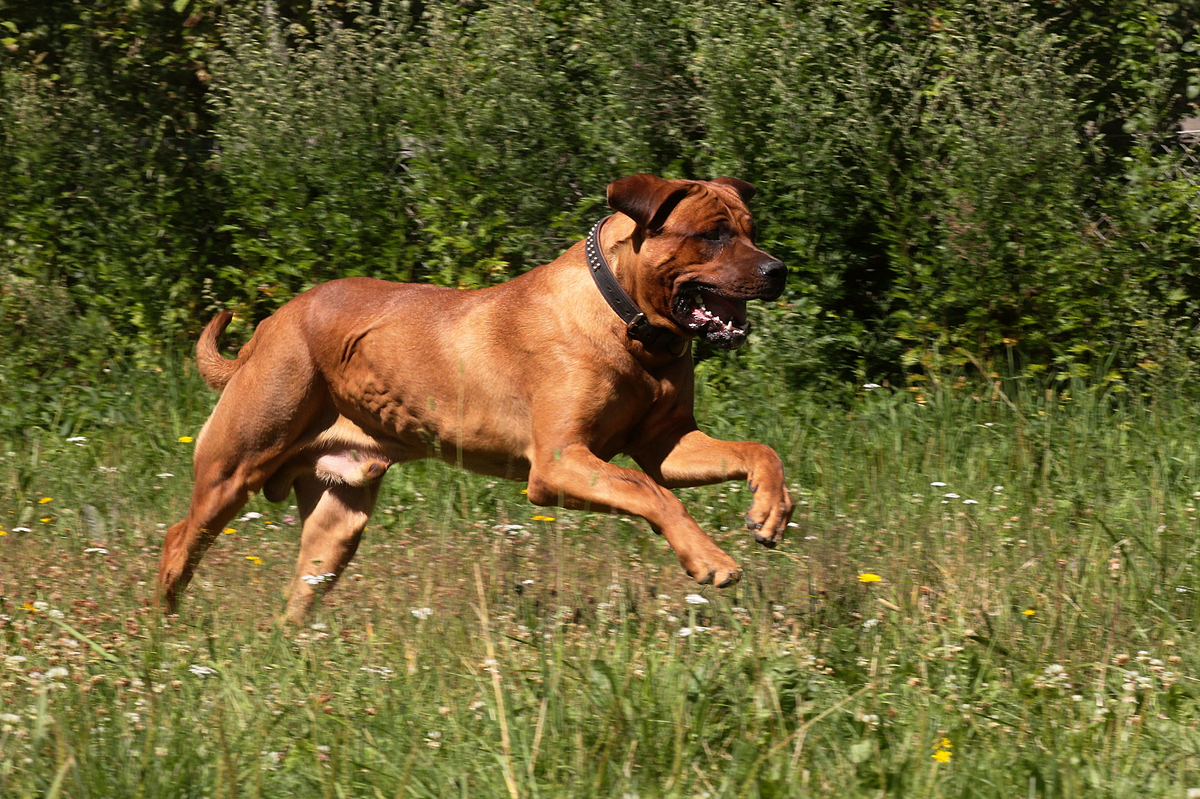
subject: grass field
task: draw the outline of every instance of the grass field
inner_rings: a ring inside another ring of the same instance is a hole
[[[763,439],[783,455],[799,506],[786,543],[774,553],[759,548],[740,524],[748,490],[733,484],[679,492],[696,517],[746,569],[741,585],[721,592],[689,583],[664,543],[637,520],[532,507],[517,484],[491,481],[430,463],[393,470],[349,574],[306,629],[273,626],[298,545],[294,509],[255,499],[209,552],[178,616],[163,618],[152,607],[153,576],[163,529],[183,516],[190,487],[190,443],[213,400],[190,371],[129,371],[65,397],[44,424],[0,444],[0,797],[877,797],[1190,797],[1200,788],[1200,592],[1200,453],[1197,406],[1180,399],[1145,400],[1073,384],[1049,393],[1006,384],[1006,394],[959,382],[923,396],[877,388],[847,407],[776,394],[770,379],[736,381],[715,370],[701,387],[702,427],[716,436]]]

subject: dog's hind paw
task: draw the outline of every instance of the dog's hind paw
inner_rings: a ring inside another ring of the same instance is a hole
[[[741,575],[741,569],[726,555],[724,559],[730,562],[726,565],[717,566],[709,564],[697,567],[695,566],[689,567],[685,565],[685,570],[693,580],[702,585],[714,585],[718,588],[724,588],[739,582]]]

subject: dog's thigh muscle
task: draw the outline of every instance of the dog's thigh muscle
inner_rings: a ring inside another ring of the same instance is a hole
[[[310,425],[318,414],[332,412],[332,401],[306,347],[302,344],[283,345],[278,336],[264,341],[255,349],[254,357],[234,374],[198,437],[196,448],[196,459],[234,460],[246,464],[258,460],[268,460],[279,455]]]
[[[297,563],[297,571],[292,583],[285,620],[296,623],[300,622],[320,595],[332,588],[356,552],[364,529],[375,504],[380,484],[378,479],[363,485],[333,484],[310,474],[297,478],[294,485],[303,524],[301,548]]]

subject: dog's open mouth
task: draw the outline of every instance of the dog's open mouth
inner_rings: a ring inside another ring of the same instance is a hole
[[[735,349],[744,343],[748,332],[749,324],[747,320],[746,299],[733,298],[721,294],[710,287],[692,284],[683,288],[677,295],[674,312],[676,322],[689,331],[703,338],[711,344],[724,349]]]

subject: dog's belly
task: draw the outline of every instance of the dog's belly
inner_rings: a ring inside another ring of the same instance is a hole
[[[343,483],[356,486],[365,485],[381,477],[391,465],[424,457],[436,457],[448,463],[482,474],[514,480],[528,480],[530,465],[526,458],[492,450],[462,450],[457,447],[437,446],[402,446],[398,448],[391,442],[381,441],[371,448],[348,447],[337,443],[328,444],[314,452],[313,469],[317,476],[329,483]]]
[[[529,478],[530,464],[525,457],[514,457],[506,454],[485,452],[463,452],[460,459],[457,454],[442,451],[442,459],[451,464],[462,467],[477,473],[511,480],[524,481]]]
[[[378,372],[369,373],[375,377],[361,379],[337,397],[339,418],[314,438],[306,450],[317,455],[317,473],[375,476],[372,463],[382,460],[385,469],[393,464],[432,457],[482,474],[516,480],[527,479],[530,467],[528,456],[530,422],[523,402],[496,396],[489,391],[455,392],[459,396],[451,400],[427,389],[434,388],[419,380],[386,387],[377,381]]]
[[[262,487],[268,500],[278,502],[286,498],[299,475],[310,474],[329,484],[365,486],[381,478],[392,465],[428,458],[436,458],[453,465],[483,474],[514,480],[528,480],[530,464],[523,452],[513,451],[503,438],[476,428],[460,442],[454,430],[444,430],[439,434],[410,417],[407,426],[388,429],[379,417],[363,418],[351,411],[361,424],[342,414],[320,424],[294,445]]]
[[[495,418],[486,415],[466,414],[459,418],[437,418],[437,414],[430,414],[402,428],[393,428],[394,441],[399,444],[396,461],[432,458],[479,473],[508,479],[523,480],[528,478],[530,465],[526,452],[527,443],[517,427],[507,427]]]

